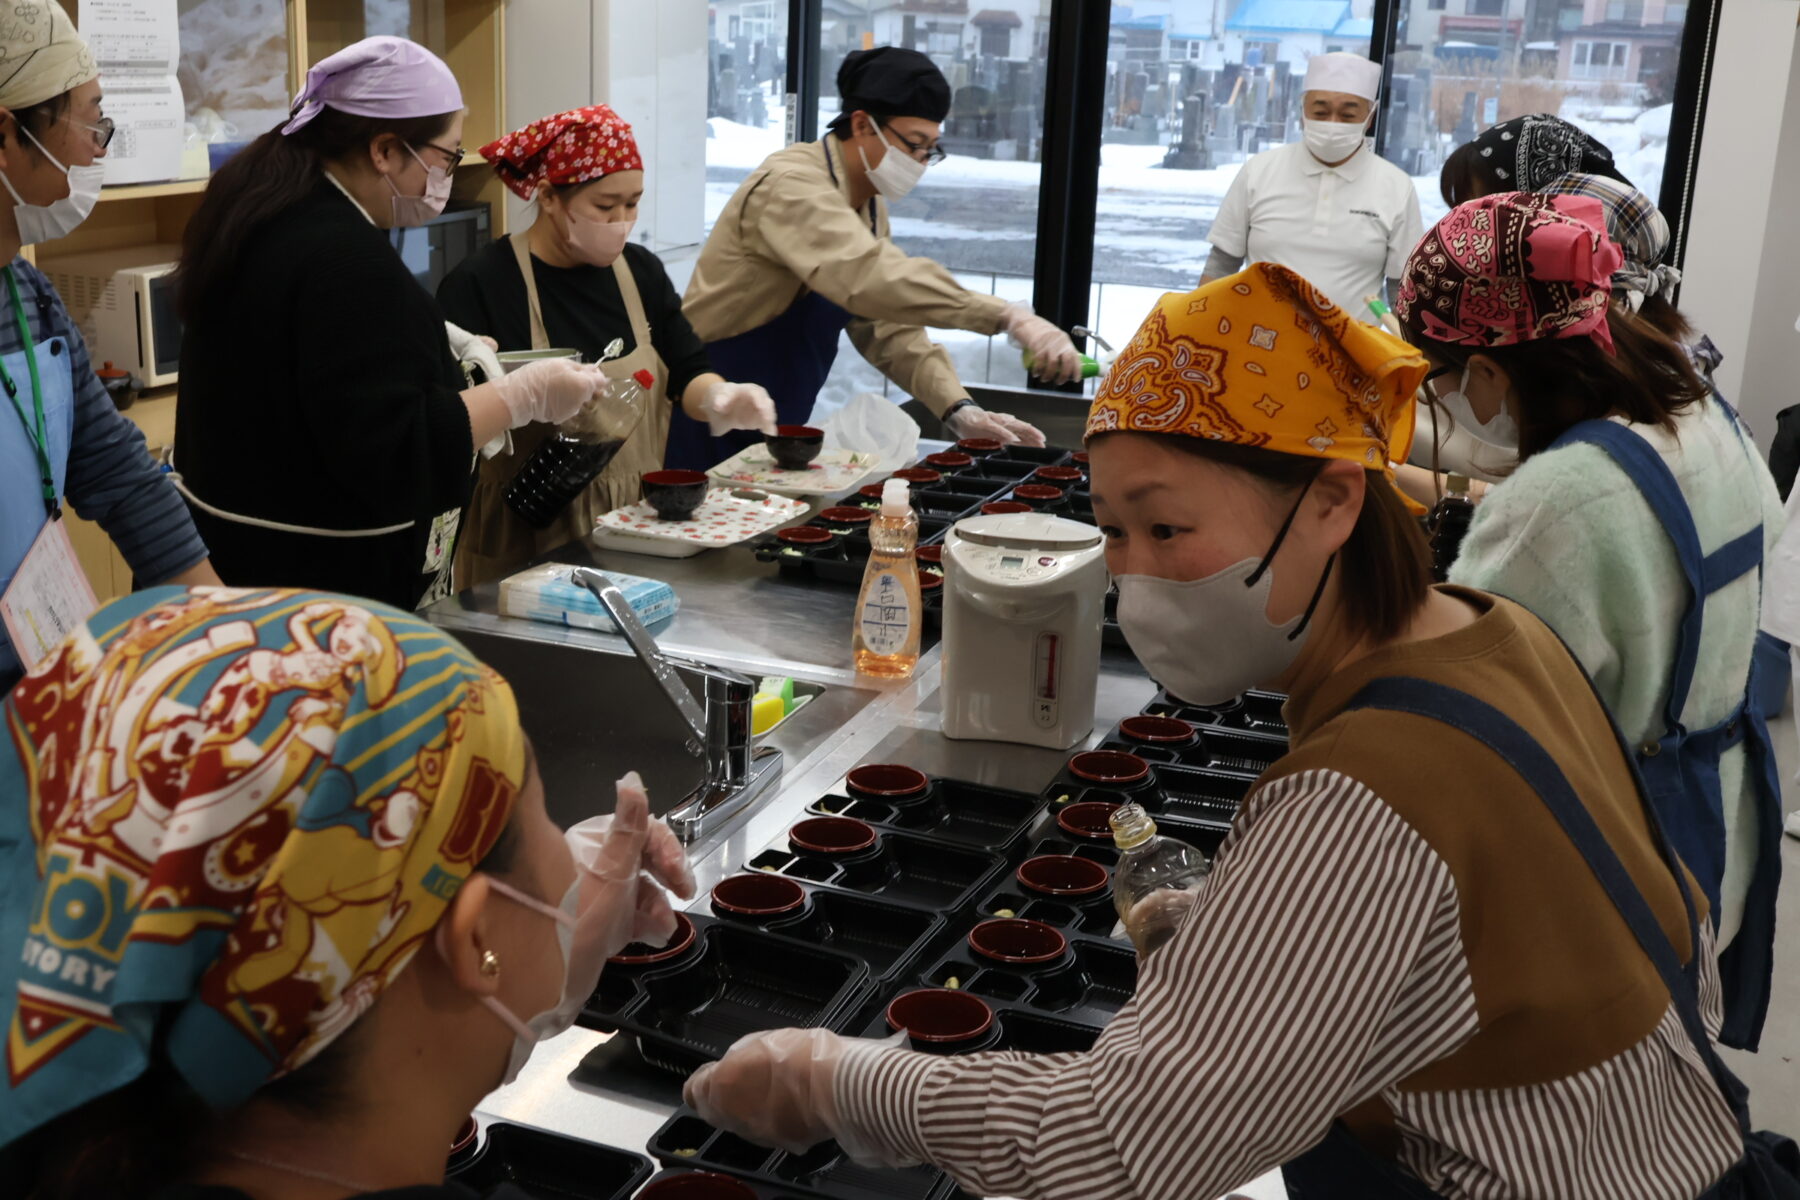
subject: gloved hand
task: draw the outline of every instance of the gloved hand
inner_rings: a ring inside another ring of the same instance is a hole
[[[748,1035],[735,1043],[721,1061],[701,1067],[684,1086],[683,1099],[705,1122],[760,1143],[796,1153],[833,1137],[853,1160],[867,1165],[909,1166],[916,1160],[894,1156],[851,1127],[841,1118],[836,1099],[836,1082],[845,1062],[853,1055],[911,1053],[899,1048],[903,1034],[887,1042],[845,1038],[826,1030],[789,1028]]]
[[[471,333],[446,320],[445,327],[451,351],[466,375],[470,367],[480,367],[485,381],[495,381],[502,377],[504,370],[497,357],[498,345],[496,339]]]
[[[1080,356],[1068,334],[1047,320],[1036,315],[1025,304],[1015,304],[1008,307],[1002,318],[1002,328],[1033,358],[1032,373],[1040,379],[1050,384],[1063,384],[1080,378],[1082,367]]]
[[[734,430],[753,430],[771,435],[776,431],[777,417],[773,400],[762,386],[751,383],[737,383],[722,380],[711,385],[702,397],[700,406],[709,421],[710,431],[715,437]]]
[[[1028,446],[1040,447],[1045,445],[1045,436],[1035,427],[1007,414],[991,412],[974,405],[968,405],[959,409],[947,418],[945,425],[957,440],[972,438],[995,438],[1004,444],[1021,443]]]
[[[570,419],[608,383],[607,377],[598,365],[579,365],[565,359],[549,359],[530,363],[493,381],[512,418],[512,429],[535,421],[556,424]]]
[[[564,834],[581,874],[573,962],[593,963],[596,980],[602,963],[633,942],[664,946],[676,930],[676,921],[665,887],[685,900],[694,896],[695,882],[683,847],[664,821],[650,821],[647,794],[637,773],[632,771],[616,783],[617,801],[614,815],[585,819]]]

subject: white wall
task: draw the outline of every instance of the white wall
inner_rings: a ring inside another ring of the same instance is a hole
[[[632,124],[646,167],[646,193],[633,239],[660,250],[699,243],[704,221],[707,0],[509,0],[506,13],[507,121],[515,128],[539,116],[595,103],[608,103]],[[513,229],[528,215],[524,202],[508,202]]]
[[[1723,5],[1694,196],[1681,306],[1727,356],[1718,378],[1722,392],[1740,406],[1766,447],[1775,411],[1799,398],[1800,365],[1792,331],[1800,306],[1792,303],[1795,276],[1800,275],[1800,235],[1793,227],[1795,192],[1775,189],[1778,161],[1790,181],[1800,172],[1800,109],[1792,89],[1798,8],[1793,0],[1733,0]],[[1772,292],[1786,292],[1786,307],[1760,309],[1765,279]],[[1778,337],[1772,327],[1785,321],[1789,339]]]
[[[1800,91],[1800,39],[1796,38],[1772,183],[1770,212],[1762,247],[1762,267],[1755,291],[1741,396],[1754,406],[1750,420],[1766,449],[1775,424],[1774,413],[1791,404],[1800,403],[1800,334],[1795,327],[1800,311],[1800,230],[1794,219],[1800,212]]]

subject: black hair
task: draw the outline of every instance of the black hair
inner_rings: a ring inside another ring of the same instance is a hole
[[[1425,333],[1422,321],[1423,304],[1414,308],[1405,324],[1408,338],[1438,363],[1461,372],[1477,353],[1491,358],[1510,378],[1513,391],[1522,401],[1518,416],[1521,461],[1548,448],[1563,432],[1581,421],[1622,413],[1630,422],[1674,430],[1676,415],[1708,397],[1711,388],[1700,377],[1688,351],[1654,326],[1615,303],[1606,315],[1615,350],[1610,353],[1588,337],[1542,339],[1499,347],[1477,347],[1438,342]]]
[[[11,110],[14,120],[33,136],[19,138],[19,147],[38,157],[43,157],[44,153],[38,143],[46,139],[50,127],[67,116],[73,106],[71,92],[66,91],[43,101]],[[0,149],[7,149],[5,129],[0,128]]]
[[[319,184],[323,165],[366,147],[382,135],[392,135],[414,148],[438,138],[451,126],[455,113],[404,119],[372,118],[348,114],[327,106],[310,122],[290,136],[282,134],[279,127],[263,134],[226,162],[212,178],[195,213],[184,230],[183,249],[175,279],[177,309],[184,322],[193,325],[234,276],[247,243],[263,225],[310,194]]]
[[[135,1080],[54,1119],[0,1149],[0,1178],[22,1187],[21,1200],[89,1200],[143,1195],[192,1178],[210,1159],[210,1147],[229,1135],[235,1114],[212,1109],[155,1049],[150,1067]],[[365,1027],[354,1024],[302,1067],[257,1089],[256,1098],[303,1117],[321,1121],[341,1114],[356,1101],[351,1091]],[[522,841],[515,819],[509,819],[476,869],[503,877],[514,868]],[[163,1045],[162,1030],[152,1037],[152,1047]]]

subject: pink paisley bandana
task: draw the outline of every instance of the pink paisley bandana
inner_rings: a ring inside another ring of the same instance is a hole
[[[582,183],[627,170],[642,170],[644,164],[630,126],[607,105],[595,105],[569,111],[536,121],[481,148],[480,154],[491,163],[502,182],[522,199],[531,199],[540,184],[562,185]]]
[[[1458,206],[1430,231],[1409,258],[1395,309],[1402,322],[1437,343],[1481,347],[1498,347],[1538,340],[1587,337],[1611,353],[1614,344],[1605,318],[1611,298],[1611,277],[1624,261],[1621,251],[1607,238],[1603,205],[1588,197],[1509,193],[1484,197]]]

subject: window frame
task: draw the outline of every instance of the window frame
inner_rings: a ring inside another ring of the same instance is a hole
[[[1105,92],[1111,36],[1111,0],[1051,0],[1047,45],[1040,48],[1046,60],[1043,144],[1033,281],[1033,303],[1038,313],[1065,329],[1088,323],[1092,283]],[[1679,267],[1685,259],[1691,207],[1722,0],[1687,0],[1682,34],[1677,42],[1673,106],[1659,206],[1671,228],[1670,263]],[[789,141],[817,140],[823,0],[789,0],[787,104]],[[1383,102],[1376,108],[1376,150],[1384,150],[1389,122],[1388,62],[1396,51],[1401,23],[1413,0],[1374,0],[1369,57],[1384,66]],[[1605,79],[1630,82],[1631,44],[1601,35],[1576,42],[1624,47],[1624,62]],[[1428,11],[1445,11],[1442,0],[1428,0]],[[1059,389],[1078,394],[1079,383]],[[1639,3],[1639,20],[1649,10]]]

